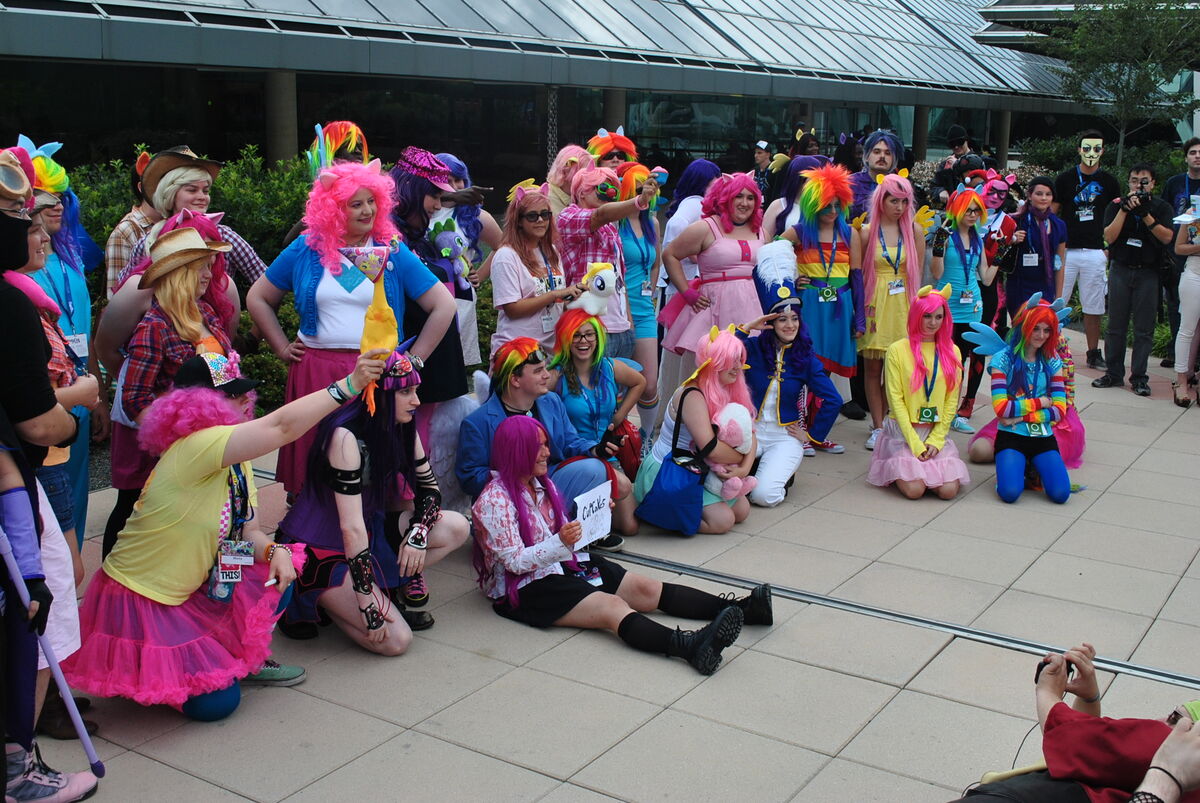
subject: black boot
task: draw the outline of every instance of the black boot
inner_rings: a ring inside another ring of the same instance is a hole
[[[1088,350],[1086,354],[1086,361],[1089,368],[1100,370],[1105,370],[1107,366],[1102,353],[1101,349],[1097,348],[1098,349]]]
[[[682,631],[677,629],[670,635],[666,652],[668,656],[685,658],[702,675],[711,675],[719,666],[722,660],[721,651],[735,641],[740,633],[744,617],[741,608],[731,605],[721,610],[711,623],[702,629],[691,631]]]
[[[769,626],[773,624],[772,593],[770,584],[762,584],[752,589],[748,596],[733,601],[743,612],[745,625],[764,625]]]

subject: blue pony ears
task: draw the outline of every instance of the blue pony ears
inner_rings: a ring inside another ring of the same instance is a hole
[[[40,147],[35,145],[32,140],[24,135],[19,134],[18,139],[17,146],[25,149],[31,159],[40,156],[50,159],[62,147],[62,143],[58,142],[52,142],[44,144]]]
[[[1050,304],[1051,309],[1054,310],[1059,320],[1060,324],[1064,324],[1070,321],[1073,313],[1073,308],[1067,306],[1066,300],[1062,298],[1058,298]],[[1042,294],[1040,291],[1031,295],[1025,303],[1026,309],[1036,306],[1042,301]]]

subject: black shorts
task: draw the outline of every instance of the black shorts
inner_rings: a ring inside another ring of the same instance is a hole
[[[1056,436],[1052,435],[1045,437],[1030,437],[1004,431],[997,431],[994,447],[994,454],[998,455],[1002,450],[1009,449],[1016,450],[1025,456],[1027,460],[1032,460],[1041,454],[1052,451],[1057,452],[1059,449]]]
[[[554,574],[536,580],[522,587],[518,593],[520,605],[514,609],[506,597],[493,601],[493,609],[501,616],[539,628],[550,627],[573,609],[590,594],[600,592],[615,594],[626,573],[626,568],[593,553],[588,561],[580,565],[585,569],[593,567],[600,572],[601,585],[593,585],[563,564],[563,575]]]

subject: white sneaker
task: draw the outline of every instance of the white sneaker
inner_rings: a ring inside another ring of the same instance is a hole
[[[976,431],[970,424],[966,418],[962,416],[957,416],[952,420],[951,428],[956,431],[965,434],[974,434]]]
[[[871,430],[870,436],[865,443],[865,448],[868,450],[874,450],[878,436],[882,433],[882,428],[876,428]]]
[[[811,457],[815,456],[816,451],[811,441],[806,440],[803,444],[803,453],[805,457]]]
[[[48,803],[69,803],[91,797],[98,785],[98,780],[92,772],[62,773],[45,766],[35,742],[33,754],[10,742],[6,747],[7,780],[6,787],[6,801]]]

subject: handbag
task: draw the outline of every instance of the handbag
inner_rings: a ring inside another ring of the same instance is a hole
[[[697,388],[687,388],[680,397],[675,417],[671,453],[663,462],[650,490],[635,511],[636,517],[650,524],[691,537],[695,535],[700,525],[703,506],[703,480],[707,469],[704,463],[695,453],[678,447],[683,402],[687,394]]]
[[[615,456],[625,474],[631,481],[635,479],[641,464],[642,439],[639,430],[626,418],[612,433],[621,440]]]

